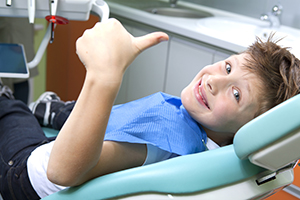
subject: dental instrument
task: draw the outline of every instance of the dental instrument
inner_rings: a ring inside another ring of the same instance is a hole
[[[36,4],[35,0],[28,0],[28,13],[29,23],[34,23],[35,15],[35,4]]]
[[[46,17],[46,19],[51,23],[51,36],[50,43],[52,43],[54,39],[54,24],[56,24],[57,23],[56,14],[58,0],[51,0],[49,1],[50,3],[50,15],[50,19],[47,19],[49,16],[47,16]],[[67,22],[68,24],[68,21]]]
[[[11,0],[6,0],[6,4],[7,6],[11,6],[11,2],[12,4]]]
[[[50,43],[53,43],[54,37],[54,33],[55,25],[58,24],[64,24],[62,25],[68,24],[69,21],[65,18],[60,16],[56,16],[56,15],[58,0],[49,0],[50,14],[51,15],[46,16],[45,19],[50,22],[51,26],[51,34]]]

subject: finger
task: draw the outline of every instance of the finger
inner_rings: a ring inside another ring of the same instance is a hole
[[[134,38],[134,43],[136,47],[137,47],[140,52],[144,50],[161,42],[162,41],[167,41],[169,38],[167,34],[162,32],[155,32],[143,36]]]

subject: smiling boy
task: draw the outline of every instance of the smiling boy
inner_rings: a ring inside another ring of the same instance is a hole
[[[225,60],[203,68],[183,91],[180,98],[161,93],[155,94],[127,104],[112,106],[117,94],[126,68],[141,51],[168,38],[166,34],[160,32],[151,34],[138,38],[131,36],[118,21],[111,19],[104,23],[97,23],[91,30],[87,30],[76,42],[77,54],[87,70],[85,81],[79,97],[76,103],[64,103],[53,93],[46,93],[32,106],[33,112],[42,125],[62,129],[54,142],[46,138],[31,112],[11,98],[10,92],[2,88],[0,99],[0,153],[5,153],[0,164],[1,182],[12,182],[7,172],[17,168],[20,162],[24,170],[25,183],[16,181],[14,185],[2,184],[1,193],[7,197],[16,196],[26,199],[25,193],[31,193],[30,199],[35,199],[46,196],[62,189],[66,186],[75,186],[102,175],[171,158],[180,155],[195,153],[225,145],[230,144],[236,131],[246,123],[267,110],[299,93],[300,62],[287,50],[276,45],[270,38],[267,42],[257,41],[244,52],[240,54],[232,56]],[[21,130],[11,129],[8,122],[17,121]],[[12,161],[16,152],[21,155],[19,160]],[[24,145],[28,142],[26,152],[20,144]],[[15,150],[10,153],[4,150],[9,148]],[[19,144],[15,143],[16,137],[20,140]],[[15,187],[13,192],[8,188]],[[27,120],[31,120],[30,127]],[[14,107],[14,111],[9,110]]]
[[[202,125],[208,137],[221,146],[231,143],[234,135],[240,127],[252,119],[253,119],[258,109],[259,100],[257,92],[258,85],[262,85],[262,81],[254,74],[249,72],[244,66],[246,61],[245,57],[249,55],[245,53],[232,56],[227,59],[205,67],[199,72],[193,80],[181,93],[181,99],[184,106],[192,117]]]

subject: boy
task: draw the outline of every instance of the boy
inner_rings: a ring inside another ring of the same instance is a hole
[[[17,161],[22,163],[22,170],[13,173],[28,180],[20,183],[13,177],[16,183],[5,186],[1,183],[1,193],[3,197],[21,196],[33,199],[47,195],[62,188],[49,182],[46,187],[39,185],[38,179],[44,179],[46,175],[45,170],[38,174],[40,168],[34,165],[48,166],[47,176],[50,181],[58,185],[71,186],[79,185],[93,178],[109,173],[141,165],[148,162],[149,156],[149,151],[156,154],[154,162],[179,155],[199,152],[205,150],[206,136],[221,146],[230,143],[236,131],[247,122],[279,103],[298,93],[299,61],[286,50],[269,41],[267,43],[257,42],[245,52],[207,67],[200,71],[188,86],[182,92],[181,99],[160,93],[142,99],[128,104],[117,106],[112,109],[113,103],[119,89],[125,69],[137,55],[142,50],[168,38],[164,33],[154,33],[141,38],[135,38],[128,34],[117,20],[112,19],[107,22],[98,24],[92,29],[85,32],[82,37],[77,40],[76,46],[78,55],[87,70],[85,82],[80,95],[70,115],[61,130],[54,143],[43,136],[40,130],[29,131],[26,138],[22,138],[27,127],[22,125],[19,130],[20,140],[25,140],[34,132],[40,132],[29,140],[37,140],[16,153],[11,155],[17,155],[18,159],[12,158],[7,155],[1,156],[3,161],[0,165],[2,183],[5,181],[12,182],[8,173]],[[16,140],[16,135],[9,140],[12,127],[9,122],[16,119],[21,122],[24,118],[23,114],[30,119],[31,128],[38,129],[27,109],[4,96],[9,96],[7,90],[3,90],[4,95],[0,99],[0,108],[4,114],[0,114],[0,154],[12,144],[11,140]],[[50,102],[50,125],[56,123],[57,117],[64,105],[55,112],[53,99],[59,100],[54,96]],[[271,69],[267,68],[265,63],[273,65],[272,82],[267,84],[269,80],[261,71],[269,73]],[[50,158],[38,164],[34,161],[41,160],[40,155],[46,155],[47,151],[51,153]],[[40,101],[35,107],[38,112],[38,104],[49,103]],[[27,188],[25,191],[21,189],[25,184]],[[16,111],[7,111],[10,107]],[[28,166],[25,164],[29,155]],[[49,117],[43,115],[47,122]],[[149,134],[158,134],[153,137]],[[56,115],[51,119],[52,113]],[[164,158],[158,156],[162,153]],[[120,122],[123,126],[119,127]]]

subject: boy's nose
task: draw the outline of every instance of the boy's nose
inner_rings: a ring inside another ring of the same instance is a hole
[[[210,75],[207,80],[207,85],[206,85],[208,90],[214,95],[221,91],[223,89],[228,85],[228,80],[225,76],[221,75]]]

